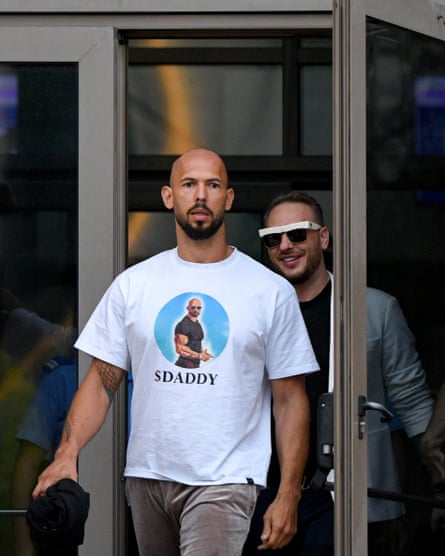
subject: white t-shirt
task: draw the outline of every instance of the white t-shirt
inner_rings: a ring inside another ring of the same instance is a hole
[[[236,249],[226,260],[210,264],[189,263],[180,258],[174,249],[159,254],[126,270],[116,278],[96,308],[76,343],[76,347],[95,357],[133,373],[134,387],[131,409],[131,431],[127,453],[126,476],[170,480],[189,485],[203,485],[252,482],[265,486],[270,454],[270,397],[269,380],[312,372],[318,369],[294,290],[287,281]],[[176,365],[178,355],[175,350],[174,331],[177,324],[187,313],[187,306],[192,299],[201,307],[199,321],[204,332],[201,348],[214,356],[196,368],[186,368]]]

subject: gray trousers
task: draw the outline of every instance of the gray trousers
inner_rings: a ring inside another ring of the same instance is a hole
[[[211,486],[189,486],[173,482],[127,477],[125,485],[127,499],[131,507],[134,527],[140,556],[238,556],[242,554],[243,546],[247,536],[259,489],[256,485],[244,484],[235,484]]]

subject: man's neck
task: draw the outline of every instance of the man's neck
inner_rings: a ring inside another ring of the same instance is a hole
[[[181,228],[177,226],[177,238],[178,254],[181,259],[189,262],[205,264],[219,262],[229,257],[233,251],[233,248],[227,244],[225,236],[224,228],[222,227],[210,238],[203,240],[195,240],[188,237]]]
[[[294,285],[298,298],[300,302],[305,302],[310,301],[316,297],[321,293],[328,283],[330,279],[329,274],[324,265],[320,270],[312,275],[306,282]]]

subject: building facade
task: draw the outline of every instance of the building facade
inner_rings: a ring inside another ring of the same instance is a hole
[[[175,156],[195,146],[207,146],[224,156],[237,199],[228,220],[229,240],[261,262],[268,263],[257,237],[265,207],[276,193],[293,189],[309,191],[321,201],[335,240],[332,261],[335,277],[335,444],[336,553],[343,556],[367,554],[366,414],[359,414],[359,398],[366,395],[366,284],[388,291],[398,298],[416,339],[433,397],[445,378],[439,350],[445,334],[442,277],[445,268],[443,171],[445,148],[445,3],[422,0],[337,0],[246,0],[216,2],[164,0],[104,0],[67,2],[41,1],[0,0],[0,251],[1,263],[0,478],[0,555],[29,554],[23,512],[38,473],[50,459],[58,440],[56,423],[46,438],[35,411],[55,405],[60,419],[73,394],[72,381],[59,381],[62,369],[78,383],[88,370],[89,358],[71,352],[72,341],[113,277],[127,266],[175,244],[172,216],[163,209],[159,192]],[[80,555],[136,555],[121,479],[128,427],[126,389],[120,388],[104,427],[79,458],[80,483],[91,493],[91,510]],[[427,476],[399,428],[393,442],[401,441],[403,493],[419,495],[424,502],[412,506],[405,500],[415,533],[411,547],[435,547],[436,539],[429,530],[431,492]]]

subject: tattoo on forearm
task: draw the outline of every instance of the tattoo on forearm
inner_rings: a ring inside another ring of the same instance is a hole
[[[101,361],[96,361],[95,365],[103,386],[108,396],[111,404],[115,393],[119,384],[115,371],[112,365],[106,363]]]

